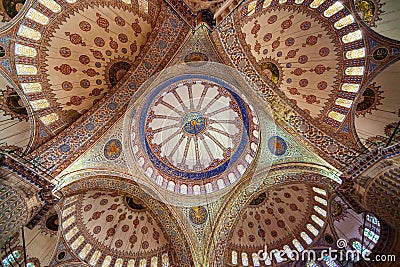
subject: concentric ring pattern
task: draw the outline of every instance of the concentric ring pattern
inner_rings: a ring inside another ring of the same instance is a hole
[[[222,189],[240,179],[255,158],[259,142],[258,120],[251,106],[247,104],[244,96],[239,94],[231,85],[217,78],[211,78],[204,75],[182,75],[173,79],[159,84],[139,109],[140,111],[132,124],[132,135],[133,153],[137,157],[137,161],[148,177],[161,186],[173,192],[184,194],[200,194],[209,193]]]

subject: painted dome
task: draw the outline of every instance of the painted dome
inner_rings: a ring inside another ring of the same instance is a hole
[[[160,83],[154,88],[141,105],[132,122],[132,149],[138,163],[148,177],[160,186],[170,191],[181,194],[192,194],[199,195],[213,192],[226,187],[240,179],[254,160],[259,143],[258,119],[245,97],[239,93],[232,85],[218,78],[197,74],[199,75],[182,75]]]

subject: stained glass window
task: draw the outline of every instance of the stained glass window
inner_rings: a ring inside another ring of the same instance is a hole
[[[139,263],[139,267],[146,267],[147,260],[145,259],[141,259]]]
[[[352,247],[358,251],[358,252],[362,253],[363,256],[368,256],[371,252],[371,251],[367,249],[363,246],[361,244],[359,241],[353,241],[352,243]]]
[[[134,267],[135,265],[135,260],[133,259],[128,261],[128,266],[126,267]],[[162,266],[164,267],[164,265]]]
[[[58,3],[53,0],[38,0],[39,2],[40,3],[45,6],[53,12],[55,13],[59,13],[61,11],[61,7]]]
[[[346,58],[349,59],[353,59],[365,57],[365,48],[363,48],[365,47],[353,50],[346,52]]]
[[[338,267],[338,266],[332,258],[327,255],[325,255],[324,258],[324,260],[327,266],[330,267]]]
[[[316,263],[315,261],[311,260],[307,262],[307,267],[319,267]]]
[[[30,101],[30,103],[32,107],[34,110],[38,110],[46,108],[50,106],[49,102],[45,99],[37,99],[39,100]]]
[[[139,9],[145,13],[147,14],[148,12],[148,2],[145,0],[138,0]]]
[[[112,258],[109,254],[108,256],[106,256],[103,262],[102,267],[106,267],[110,266]]]
[[[255,13],[255,9],[257,4],[257,1],[253,1],[249,3],[247,8],[248,16],[250,16]]]
[[[312,224],[307,224],[306,226],[309,231],[315,236],[316,236],[320,233],[319,232]]]
[[[66,0],[66,2],[71,4],[76,3],[76,0]]]
[[[295,0],[295,3],[297,4],[301,4],[305,1],[303,0]]]
[[[363,75],[364,73],[364,67],[362,66],[360,67],[349,67],[345,69],[345,74],[348,75]]]
[[[310,7],[315,9],[319,7],[320,5],[326,1],[327,0],[314,0],[310,5]]]
[[[35,264],[32,262],[30,262],[26,264],[26,267],[35,267]]]
[[[56,113],[52,113],[47,115],[46,115],[40,118],[41,120],[45,125],[49,125],[54,122],[58,120],[59,118],[57,114]]]
[[[68,226],[70,226],[74,221],[75,223],[75,218],[76,217],[72,216],[69,218],[65,221],[64,221],[62,225],[65,230]]]
[[[127,4],[131,4],[131,0],[123,0],[121,1]]]
[[[313,191],[319,194],[326,196],[326,190],[319,188],[315,187],[311,188],[313,189]]]
[[[27,12],[26,17],[42,25],[47,25],[49,22],[49,18],[43,14],[39,12],[35,9],[32,8]]]
[[[167,252],[166,254],[165,252],[162,256],[162,267],[169,267],[169,260]]]
[[[347,34],[342,37],[342,41],[345,43],[348,43],[356,41],[362,39],[362,34],[360,30],[358,30]]]
[[[232,251],[232,259],[231,260],[232,264],[235,264],[235,266],[238,262],[238,255],[236,251]]]
[[[296,248],[298,252],[302,252],[304,249],[304,248],[301,244],[297,239],[294,239],[292,242],[295,247]]]
[[[327,10],[324,11],[324,16],[326,17],[330,17],[338,12],[344,8],[344,6],[339,2],[335,2],[334,4],[330,6]]]
[[[247,266],[249,265],[248,256],[246,252],[242,252],[241,256],[242,258],[242,262],[243,266]]]
[[[343,91],[352,92],[358,92],[360,85],[358,84],[354,84],[345,83],[342,85],[342,89]]]
[[[272,1],[273,0],[264,0],[263,7],[264,8],[266,8],[271,5]]]
[[[89,244],[86,244],[82,250],[80,251],[79,256],[81,259],[85,259],[87,255],[90,251],[92,248],[93,247]]]
[[[369,239],[375,243],[377,243],[379,239],[379,235],[378,235],[369,229],[368,228],[364,228],[364,236],[365,236]]]
[[[317,216],[316,215],[312,215],[311,217],[313,221],[321,227],[323,227],[324,223],[324,221]]]
[[[158,259],[158,257],[157,256],[153,256],[151,259],[151,267],[157,267]]]
[[[75,206],[73,206],[75,205],[71,206],[68,208],[63,210],[62,214],[64,218],[65,217],[68,216],[70,214],[75,211]]]
[[[271,252],[275,252],[273,254],[277,263],[280,263],[284,261],[286,259],[282,258],[282,257],[280,253],[281,252],[277,250],[273,251],[275,250],[271,251]]]
[[[28,38],[36,41],[41,39],[41,35],[39,32],[24,25],[20,25],[20,26],[18,30],[17,35],[20,36]]]
[[[17,73],[19,75],[36,75],[37,73],[37,68],[35,66],[31,65],[19,64],[15,64]]]
[[[282,4],[287,2],[287,0],[279,0],[279,3]]]
[[[90,265],[95,266],[97,265],[97,263],[101,256],[101,252],[97,250],[98,251],[95,251],[91,258],[89,262]]]
[[[324,217],[326,217],[327,214],[326,211],[318,206],[314,206],[314,210],[318,212],[318,213]]]
[[[328,114],[328,118],[329,117],[337,121],[341,122],[345,119],[345,115],[334,111],[330,111]]]
[[[72,239],[71,238],[77,234],[79,230],[78,229],[76,226],[72,228],[65,236],[65,237],[68,241]]]
[[[75,250],[82,244],[85,238],[82,235],[80,236],[71,244],[71,248]]]
[[[16,43],[15,46],[15,54],[19,56],[34,57],[37,55],[37,50],[34,48]]]
[[[327,206],[327,200],[324,199],[318,196],[314,196],[314,199],[321,204],[322,204],[326,206]]]
[[[350,108],[353,102],[353,101],[348,99],[338,98],[337,100],[336,98],[335,104],[341,106],[348,108]]]
[[[258,266],[256,267],[260,266],[260,264],[259,257],[257,253],[254,253],[252,254],[253,266]]]
[[[309,235],[304,232],[301,232],[300,236],[302,237],[302,238],[308,245],[312,243],[312,240],[309,236]]]
[[[292,250],[288,245],[284,245],[283,248],[284,252],[285,252],[287,257],[290,258],[294,258],[295,255],[294,254]]]
[[[334,26],[336,29],[340,29],[347,26],[351,24],[355,21],[353,16],[350,14],[342,18],[336,22],[335,22]]]
[[[21,252],[18,250],[14,251],[13,250],[12,254],[10,253],[6,258],[2,260],[2,262],[4,266],[5,267],[13,266],[12,263],[13,263],[18,259],[21,257]]]
[[[123,263],[123,259],[122,258],[118,258],[115,263],[114,267],[122,267]]]
[[[376,225],[380,226],[380,223],[378,219],[374,216],[367,214],[367,216],[366,216],[368,221]]]

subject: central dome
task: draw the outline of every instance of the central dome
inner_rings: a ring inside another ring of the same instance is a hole
[[[130,164],[142,170],[144,177],[140,178],[140,184],[149,186],[159,192],[162,197],[166,195],[202,195],[219,192],[223,193],[229,189],[222,190],[239,181],[246,172],[252,165],[259,147],[259,124],[258,119],[245,95],[236,88],[244,89],[247,84],[239,75],[234,81],[229,80],[236,74],[212,75],[200,73],[209,71],[205,66],[198,68],[187,68],[188,72],[177,70],[178,75],[171,74],[174,70],[156,77],[150,84],[140,87],[146,93],[142,99],[136,101],[128,113],[125,129],[130,131],[126,145],[132,159]]]
[[[199,79],[183,80],[169,84],[166,88],[162,88],[154,97],[149,100],[142,110],[139,128],[141,130],[140,134],[146,136],[142,146],[152,158],[153,165],[157,166],[166,175],[174,174],[181,179],[206,179],[218,175],[227,169],[232,160],[235,161],[244,151],[251,125],[249,121],[249,111],[247,105],[236,93],[215,81]],[[232,159],[233,154],[237,157]]]

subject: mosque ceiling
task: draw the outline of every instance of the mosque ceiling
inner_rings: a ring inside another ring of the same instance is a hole
[[[400,133],[399,129],[395,130],[399,121],[400,109],[400,93],[397,89],[396,85],[400,80],[398,73],[400,70],[400,63],[395,63],[379,74],[376,77],[367,87],[361,96],[356,108],[356,112],[355,125],[358,136],[363,144],[367,147],[378,145],[385,146],[388,144],[390,138],[392,137],[392,144],[400,141]]]
[[[147,15],[171,12],[171,18],[177,15],[163,4],[153,2],[127,3],[119,2],[103,4],[96,2],[89,5],[72,1],[64,4],[50,1],[39,1],[26,12],[22,21],[8,32],[17,38],[10,42],[10,35],[4,37],[16,57],[7,62],[2,62],[5,69],[14,74],[35,116],[35,142],[38,146],[66,127],[83,114],[81,121],[87,121],[84,128],[82,123],[73,124],[67,134],[63,132],[54,140],[34,152],[34,156],[41,155],[41,163],[46,164],[50,161],[56,163],[51,167],[54,171],[65,160],[69,161],[76,157],[78,149],[84,152],[87,141],[107,128],[119,115],[106,119],[99,111],[110,104],[111,112],[105,115],[121,113],[123,109],[113,104],[123,99],[116,96],[125,89],[133,92],[151,72],[162,67],[154,62],[167,63],[175,50],[165,48],[178,47],[186,35],[167,29],[165,23],[176,29],[180,27],[186,32],[189,26],[179,18],[172,20],[162,16]],[[356,156],[362,144],[358,142],[353,127],[354,101],[360,93],[366,76],[366,69],[371,65],[376,70],[386,62],[375,62],[371,64],[365,56],[372,47],[364,42],[366,38],[350,13],[351,6],[333,2],[317,1],[302,3],[267,1],[261,4],[255,1],[247,1],[220,25],[210,38],[215,42],[218,59],[235,66],[248,74],[268,97],[280,96],[269,100],[279,120],[293,128],[300,135],[310,141],[326,160],[334,159],[333,165],[340,167],[342,161]],[[228,27],[241,48],[250,66],[231,52],[231,40],[224,40],[225,36],[217,34]],[[391,47],[386,57],[394,59],[397,52]],[[322,141],[313,140],[316,135],[325,135]],[[69,134],[80,131],[80,136],[70,138]],[[205,57],[199,52],[195,52],[191,57]],[[172,52],[159,54],[158,49]],[[115,84],[119,88],[118,92],[112,89]],[[103,126],[98,128],[94,122],[99,122]],[[131,75],[141,71],[143,75]],[[38,50],[39,45],[47,48]],[[267,27],[260,21],[266,21]],[[80,140],[76,145],[73,140]],[[153,48],[145,43],[153,44]],[[247,71],[253,67],[252,73]]]
[[[328,203],[327,198],[327,192],[323,189],[309,185],[301,184],[291,184],[277,187],[266,192],[262,192],[251,200],[249,204],[243,209],[234,226],[229,238],[226,262],[231,262],[236,253],[238,263],[241,262],[245,256],[241,255],[248,255],[248,260],[253,261],[252,254],[261,250],[267,245],[269,251],[283,248],[297,250],[301,248],[307,248],[315,241],[326,225],[327,207]]]
[[[157,261],[170,261],[174,258],[176,258],[167,238],[164,234],[161,224],[157,220],[155,214],[138,199],[116,193],[110,193],[98,191],[89,191],[85,193],[65,199],[62,211],[62,224],[63,238],[71,249],[82,259],[86,262],[92,265],[100,264],[105,261],[111,262],[111,265],[125,264],[132,267],[136,258],[137,261],[144,259],[151,262],[154,261],[153,256]]]

